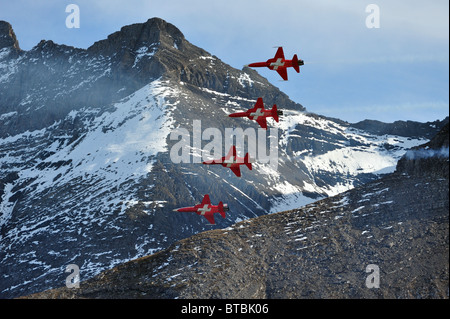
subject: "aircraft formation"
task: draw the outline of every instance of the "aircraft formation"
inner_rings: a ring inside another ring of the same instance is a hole
[[[286,60],[284,56],[283,48],[279,46],[274,58],[269,59],[265,62],[257,62],[246,65],[246,67],[267,67],[271,70],[277,71],[284,81],[288,81],[287,68],[292,67],[298,73],[300,73],[300,66],[304,65],[304,61],[299,59],[295,53],[292,60]],[[277,122],[279,122],[279,117],[284,112],[277,110],[277,105],[273,105],[272,109],[264,109],[263,99],[259,97],[254,107],[244,112],[240,112],[229,114],[229,117],[246,117],[257,122],[261,128],[267,130],[267,118],[271,117]],[[208,220],[210,224],[215,225],[214,214],[218,213],[224,218],[226,217],[225,210],[228,210],[228,204],[223,204],[221,200],[218,205],[212,205],[208,194],[205,194],[201,203],[194,206],[175,209],[174,212],[194,212],[198,215],[204,216]],[[244,157],[237,156],[236,148],[233,144],[227,155],[221,158],[202,162],[205,165],[221,165],[230,169],[237,177],[241,177],[240,165],[246,165],[249,170],[252,170],[252,160],[247,152]]]

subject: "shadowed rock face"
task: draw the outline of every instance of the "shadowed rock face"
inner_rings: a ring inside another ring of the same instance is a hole
[[[15,50],[16,51],[20,51],[20,46],[12,27],[8,22],[0,20],[0,50],[6,48],[11,48]]]
[[[294,210],[263,216],[238,223],[225,229],[204,232],[175,243],[167,249],[156,254],[128,262],[81,283],[80,289],[59,288],[32,295],[27,298],[448,298],[449,272],[449,180],[448,169],[432,168],[433,175],[401,170],[366,185]],[[379,288],[367,288],[366,281],[373,272],[369,265],[375,265],[379,270]],[[430,162],[426,165],[448,165],[448,157],[445,163]],[[442,145],[434,139],[429,145]]]
[[[448,163],[449,155],[449,124],[447,123],[435,137],[429,142],[421,146],[413,148],[406,153],[399,161],[396,168],[397,172],[401,173],[417,175],[425,175],[438,177],[441,176],[449,176],[449,167]]]

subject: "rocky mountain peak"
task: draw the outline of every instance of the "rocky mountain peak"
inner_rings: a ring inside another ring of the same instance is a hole
[[[233,96],[249,99],[260,96],[269,104],[283,105],[285,109],[304,109],[301,105],[293,102],[288,97],[253,70],[248,69],[240,70],[233,68],[205,50],[190,43],[177,27],[159,18],[150,18],[146,22],[128,25],[111,34],[105,39],[96,42],[87,49],[80,49],[46,40],[41,40],[32,50],[24,51],[5,49],[1,51],[0,78],[0,96],[6,96],[8,100],[2,112],[10,115],[0,118],[0,137],[31,130],[40,129],[64,118],[69,112],[91,106],[106,108],[152,81],[162,77],[187,84],[190,89],[208,95],[202,88]],[[4,46],[13,48],[16,41],[9,23],[2,24]],[[17,84],[25,78],[28,85]],[[17,61],[20,52],[22,59]]]
[[[138,23],[122,27],[120,30],[109,35],[106,39],[95,42],[92,46],[88,48],[88,52],[94,53],[102,53],[106,55],[111,55],[118,52],[122,52],[126,50],[134,52],[138,52],[143,47],[147,47],[158,46],[162,44],[168,45],[171,41],[170,45],[181,45],[184,38],[184,36],[180,30],[173,25],[159,18],[152,18],[143,23]]]
[[[11,24],[5,21],[0,20],[0,50],[6,48],[12,48],[16,51],[20,51],[21,50],[17,39]]]

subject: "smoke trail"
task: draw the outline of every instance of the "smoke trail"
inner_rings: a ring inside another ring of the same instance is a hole
[[[408,160],[420,159],[424,159],[433,157],[444,158],[448,158],[449,156],[449,147],[443,147],[440,149],[427,149],[411,150],[407,151],[405,155]]]

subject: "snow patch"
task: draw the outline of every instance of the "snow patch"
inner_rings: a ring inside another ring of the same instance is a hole
[[[2,121],[14,116],[18,114],[18,112],[16,111],[12,111],[14,112],[5,113],[1,114],[0,117],[0,121]]]
[[[246,88],[247,86],[252,87],[254,82],[249,75],[250,74],[244,73],[243,73],[239,76],[238,81],[243,88]]]
[[[152,58],[157,51],[158,47],[158,45],[154,45],[154,44],[150,46],[143,46],[136,50],[136,54],[134,63],[132,67],[133,68],[144,58],[148,59]]]
[[[17,201],[13,202],[8,201],[13,194],[12,190],[14,185],[11,183],[7,183],[4,187],[4,193],[2,197],[0,199],[0,228],[7,223],[7,222],[11,217],[16,202]]]

